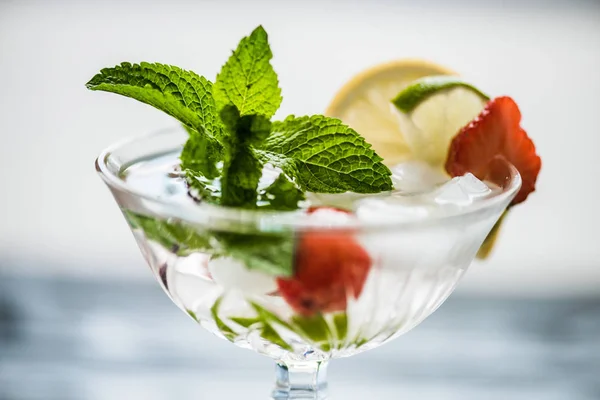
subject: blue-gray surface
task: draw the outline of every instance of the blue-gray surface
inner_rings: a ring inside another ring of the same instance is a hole
[[[142,399],[146,400],[267,399],[273,377],[270,360],[233,346],[204,332],[173,306],[157,285],[130,283],[0,277],[0,400],[42,399],[51,400]],[[373,399],[434,400],[600,400],[600,300],[484,300],[453,297],[419,327],[398,340],[380,348],[352,358],[334,361],[330,367],[331,400]]]

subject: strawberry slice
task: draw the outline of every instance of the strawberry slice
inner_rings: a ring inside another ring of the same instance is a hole
[[[535,185],[541,166],[541,159],[536,153],[535,145],[520,125],[521,115],[519,108],[511,97],[497,97],[488,102],[481,113],[470,123],[459,131],[451,143],[445,166],[447,172],[452,176],[461,176],[468,172],[483,180],[490,176],[497,175],[499,166],[498,158],[502,158],[518,169],[522,179],[522,187],[511,203],[513,205],[523,202],[535,189]]]
[[[295,275],[291,278],[278,278],[277,283],[280,294],[293,309],[298,313],[305,316],[310,316],[319,313],[342,311],[346,309],[348,296],[359,298],[371,266],[371,260],[368,254],[349,232],[309,232],[301,235],[297,243],[295,258]],[[346,211],[327,207],[312,207],[308,213],[312,213],[323,210],[347,213]]]

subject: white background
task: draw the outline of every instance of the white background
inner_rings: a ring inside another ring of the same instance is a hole
[[[147,106],[110,94],[88,92],[83,85],[101,68],[125,61],[155,61],[177,65],[213,78],[240,38],[262,23],[269,33],[285,101],[278,115],[321,113],[338,88],[355,73],[380,62],[403,57],[423,57],[449,66],[491,94],[509,94],[517,100],[524,116],[523,124],[536,144],[543,161],[537,192],[511,213],[491,262],[474,266],[461,286],[461,291],[505,295],[587,295],[600,293],[599,193],[600,109],[600,3],[594,1],[450,2],[383,1],[171,1],[97,1],[49,1],[23,2],[0,0],[0,268],[21,274],[74,274],[86,277],[121,277],[151,280],[128,229],[107,189],[96,175],[93,166],[94,157],[107,145],[126,137],[173,125],[169,117]]]

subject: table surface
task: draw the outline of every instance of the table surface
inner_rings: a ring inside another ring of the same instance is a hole
[[[178,310],[153,282],[96,282],[62,279],[55,280],[0,276],[0,400],[44,399],[79,400],[133,399],[155,400],[254,399],[267,400],[274,377],[271,360],[238,348],[203,331]],[[503,300],[464,298],[456,294],[424,323],[401,338],[380,348],[351,358],[333,361],[329,368],[331,400],[375,399],[433,400],[600,400],[600,299],[544,300]]]

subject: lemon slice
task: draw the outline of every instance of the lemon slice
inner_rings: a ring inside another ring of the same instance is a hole
[[[403,59],[376,66],[360,73],[343,86],[332,101],[326,111],[326,115],[340,119],[358,132],[372,145],[374,150],[383,158],[386,164],[391,165],[414,158],[412,149],[406,140],[399,122],[398,112],[391,102],[400,92],[417,79],[434,75],[455,75],[453,71],[447,68],[427,61],[415,59]]]
[[[456,73],[445,67],[424,60],[408,59],[391,62],[374,67],[359,74],[349,81],[335,96],[326,111],[326,115],[338,118],[361,134],[389,166],[410,160],[421,160],[441,169],[444,165],[451,140],[460,130],[480,113],[488,99],[486,95],[473,86],[459,79]],[[486,238],[477,255],[481,259],[487,258],[495,244],[503,218],[501,218]]]
[[[416,80],[403,90],[392,100],[398,111],[398,122],[404,136],[403,140],[409,147],[414,158],[425,161],[434,166],[442,166],[446,160],[451,140],[459,131],[480,113],[489,97],[473,86],[454,76],[431,76]]]

